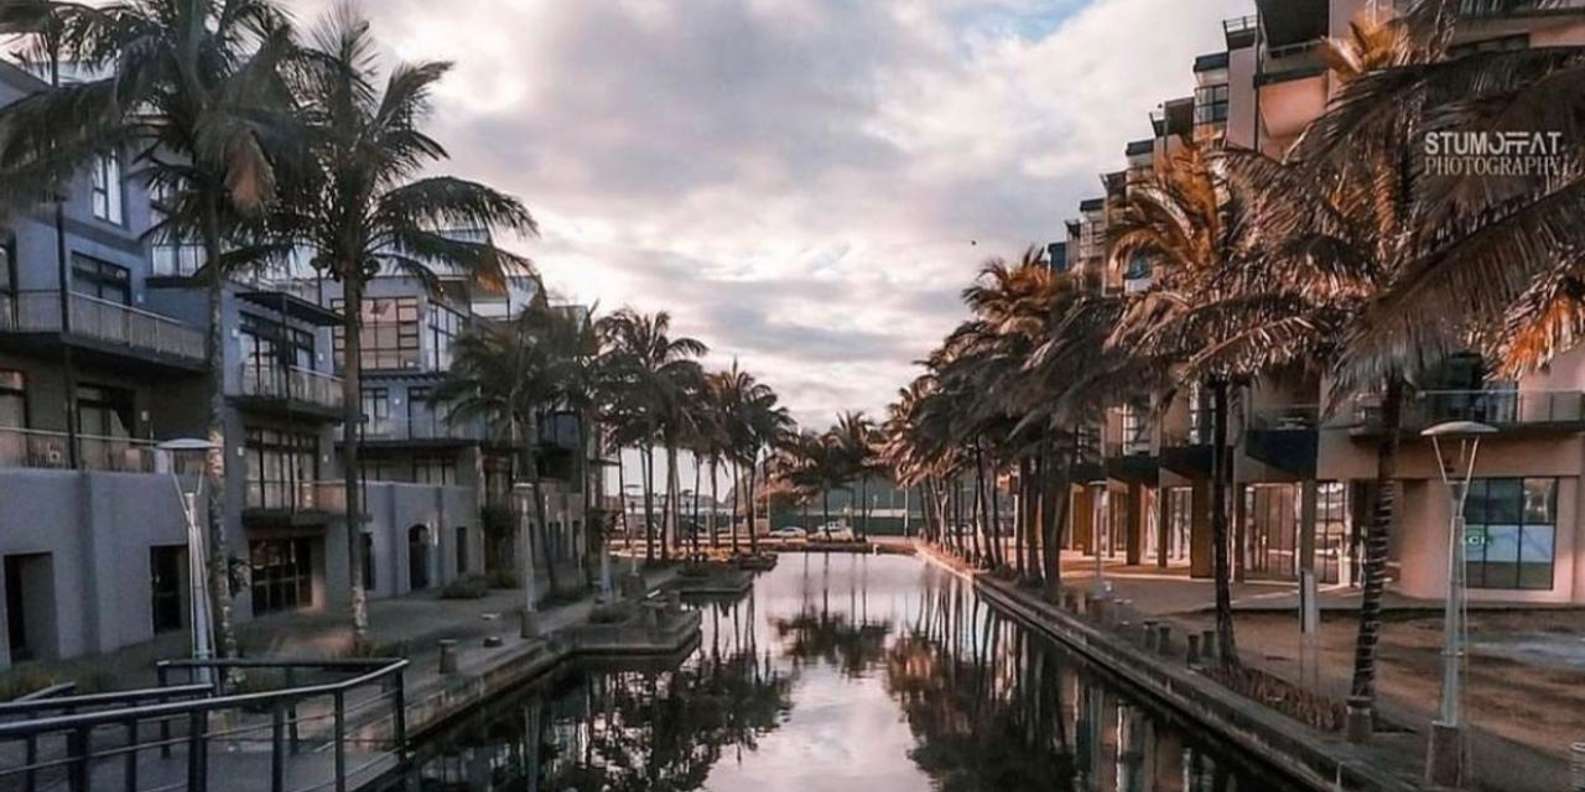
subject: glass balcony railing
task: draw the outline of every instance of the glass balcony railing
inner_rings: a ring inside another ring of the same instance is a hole
[[[1247,429],[1259,431],[1303,431],[1316,429],[1319,425],[1321,409],[1319,405],[1287,405],[1278,407],[1251,409]]]
[[[1500,428],[1585,423],[1585,391],[1459,390],[1435,390],[1416,393],[1404,406],[1400,425],[1406,430],[1416,430],[1451,421],[1472,421]],[[1379,395],[1359,397],[1355,409],[1357,426],[1366,430],[1381,429],[1382,415]]]
[[[244,504],[244,509],[255,510],[346,514],[345,481],[267,481],[251,479],[246,482]]]
[[[68,433],[8,427],[0,427],[0,468],[55,469],[71,469],[70,438]],[[128,438],[78,435],[79,468],[91,471],[143,473],[156,473],[156,449],[153,441]]]
[[[291,366],[245,363],[240,366],[240,383],[241,395],[249,397],[296,401],[328,409],[340,409],[344,404],[342,379],[327,373]]]
[[[200,363],[205,360],[205,339],[201,331],[176,320],[127,305],[73,292],[69,297],[71,335],[90,339],[114,346]],[[21,333],[62,333],[60,292],[56,291],[27,291],[0,296],[0,332]]]
[[[481,441],[487,439],[487,432],[481,423],[470,421],[448,421],[437,418],[425,419],[374,418],[366,420],[363,426],[362,439],[367,442],[382,442],[448,440]],[[337,439],[344,439],[345,435],[341,431]]]

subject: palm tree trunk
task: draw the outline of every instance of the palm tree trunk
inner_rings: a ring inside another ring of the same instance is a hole
[[[230,558],[226,528],[225,493],[225,461],[227,457],[225,444],[224,345],[222,304],[223,278],[219,264],[222,255],[218,207],[214,196],[205,198],[204,239],[206,259],[210,267],[207,295],[208,326],[206,336],[206,356],[210,366],[206,433],[210,448],[205,455],[206,512],[209,547],[209,591],[213,607],[219,654],[223,657],[237,657],[239,649],[235,628],[229,568]],[[68,406],[76,404],[75,392],[68,394]],[[69,283],[61,283],[61,290],[69,290]],[[70,321],[63,312],[63,321]]]
[[[990,520],[990,534],[993,551],[995,557],[994,562],[997,566],[1006,566],[1006,551],[1000,531],[1000,510],[997,487],[997,467],[993,459],[989,464],[989,474],[987,478],[987,498],[989,506]]]
[[[758,538],[756,526],[757,509],[755,499],[755,485],[757,474],[759,452],[757,448],[750,461],[748,473],[747,504],[747,511],[748,523],[747,528],[750,544],[751,553],[758,556]]]
[[[367,593],[364,589],[365,567],[370,561],[363,557],[361,486],[361,430],[363,420],[361,398],[361,308],[363,296],[363,283],[359,278],[346,278],[344,286],[343,326],[345,339],[342,378],[343,416],[343,476],[347,515],[346,524],[350,585],[350,613],[355,651],[366,649],[370,640],[367,610]]]
[[[590,517],[593,512],[592,503],[595,497],[590,472],[592,467],[589,463],[586,435],[586,423],[584,411],[575,411],[575,428],[578,450],[578,473],[582,497],[581,516],[581,523],[583,527],[582,542],[582,566],[585,583],[592,583],[597,579],[598,571],[594,563],[594,558],[598,553]]]
[[[1042,445],[1041,458],[1039,462],[1041,495],[1040,518],[1044,549],[1043,561],[1044,588],[1048,598],[1056,599],[1061,589],[1061,553],[1063,528],[1067,520],[1068,502],[1071,492],[1071,484],[1067,481],[1066,471],[1059,471],[1055,454],[1047,441]]]
[[[653,468],[653,442],[646,442],[641,444],[641,473],[643,477],[643,491],[645,518],[644,530],[645,536],[645,557],[646,563],[654,562],[655,558],[654,539]]]
[[[860,505],[861,525],[859,539],[863,540],[867,540],[869,532],[869,509],[868,486],[868,474],[861,476],[860,483]]]
[[[667,520],[663,521],[662,540],[662,561],[669,560],[668,545],[674,545],[679,551],[682,547],[682,537],[679,523],[681,514],[681,494],[677,460],[678,454],[675,441],[667,441],[666,446],[667,478]],[[669,528],[665,523],[669,521]]]
[[[1382,624],[1381,615],[1391,528],[1395,513],[1397,467],[1405,383],[1397,375],[1387,377],[1381,406],[1383,435],[1377,446],[1377,469],[1372,516],[1364,542],[1362,569],[1363,582],[1360,615],[1351,688],[1351,697],[1366,700],[1374,710],[1377,646]]]
[[[536,522],[536,533],[539,539],[534,543],[540,546],[539,552],[545,563],[547,573],[548,595],[555,595],[560,589],[555,562],[550,555],[549,540],[550,536],[542,488],[541,477],[536,462],[530,461],[527,467],[530,477],[531,492],[534,503]],[[532,590],[532,548],[530,554],[530,576],[525,582],[525,586]]]
[[[1217,655],[1224,668],[1233,668],[1239,665],[1235,641],[1230,589],[1231,569],[1227,507],[1227,479],[1231,469],[1231,462],[1226,444],[1228,429],[1228,383],[1219,379],[1212,383],[1213,419],[1212,452],[1213,456],[1212,523],[1215,588],[1215,616],[1218,645]]]
[[[719,549],[718,522],[718,506],[719,502],[718,491],[718,473],[719,457],[712,456],[710,460],[712,503],[709,522],[710,538],[710,544],[713,549]]]
[[[731,462],[733,470],[734,482],[732,490],[733,503],[730,524],[730,542],[731,550],[734,556],[739,553],[738,528],[738,517],[740,505],[740,498],[739,494],[744,484],[741,474],[741,467],[735,459]]]
[[[702,466],[699,461],[698,454],[693,454],[692,458],[695,471],[692,508],[692,524],[689,528],[690,543],[694,557],[697,559],[701,557],[698,537],[698,533],[701,528],[699,507],[701,483],[701,476]]]

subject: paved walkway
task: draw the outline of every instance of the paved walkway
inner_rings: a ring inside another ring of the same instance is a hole
[[[1485,604],[1471,611],[1471,644],[1465,713],[1474,727],[1472,751],[1477,767],[1486,770],[1487,788],[1509,791],[1567,789],[1569,744],[1585,739],[1585,609]],[[1244,663],[1343,698],[1347,695],[1352,672],[1360,593],[1347,587],[1322,587],[1322,625],[1313,650],[1306,652],[1298,627],[1296,584],[1249,580],[1232,585],[1236,637]],[[1440,693],[1441,603],[1388,593],[1378,664],[1378,687],[1384,716],[1422,730],[1433,717]],[[1214,582],[1189,579],[1186,567],[1129,566],[1109,561],[1102,572],[1115,597],[1130,600],[1135,609],[1195,631],[1214,628]],[[1095,585],[1094,558],[1068,557],[1063,564],[1064,584],[1081,589]]]

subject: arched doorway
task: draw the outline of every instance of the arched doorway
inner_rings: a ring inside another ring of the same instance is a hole
[[[418,591],[429,588],[430,552],[429,528],[423,525],[414,525],[408,531],[410,591]]]

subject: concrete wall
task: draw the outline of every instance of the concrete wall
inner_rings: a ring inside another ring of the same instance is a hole
[[[108,651],[152,638],[150,547],[186,544],[185,523],[172,479],[161,475],[58,471],[0,470],[0,556],[49,553],[53,601],[51,608],[38,614],[54,622],[52,643],[39,649],[44,656],[68,657],[84,653]],[[9,664],[9,652],[0,652],[0,667]]]
[[[372,518],[368,528],[374,542],[375,586],[371,596],[383,598],[411,593],[409,530],[415,526],[425,526],[431,540],[428,563],[430,588],[438,588],[458,578],[456,528],[467,528],[467,569],[470,574],[483,571],[483,533],[475,494],[470,488],[370,481],[368,510]]]

